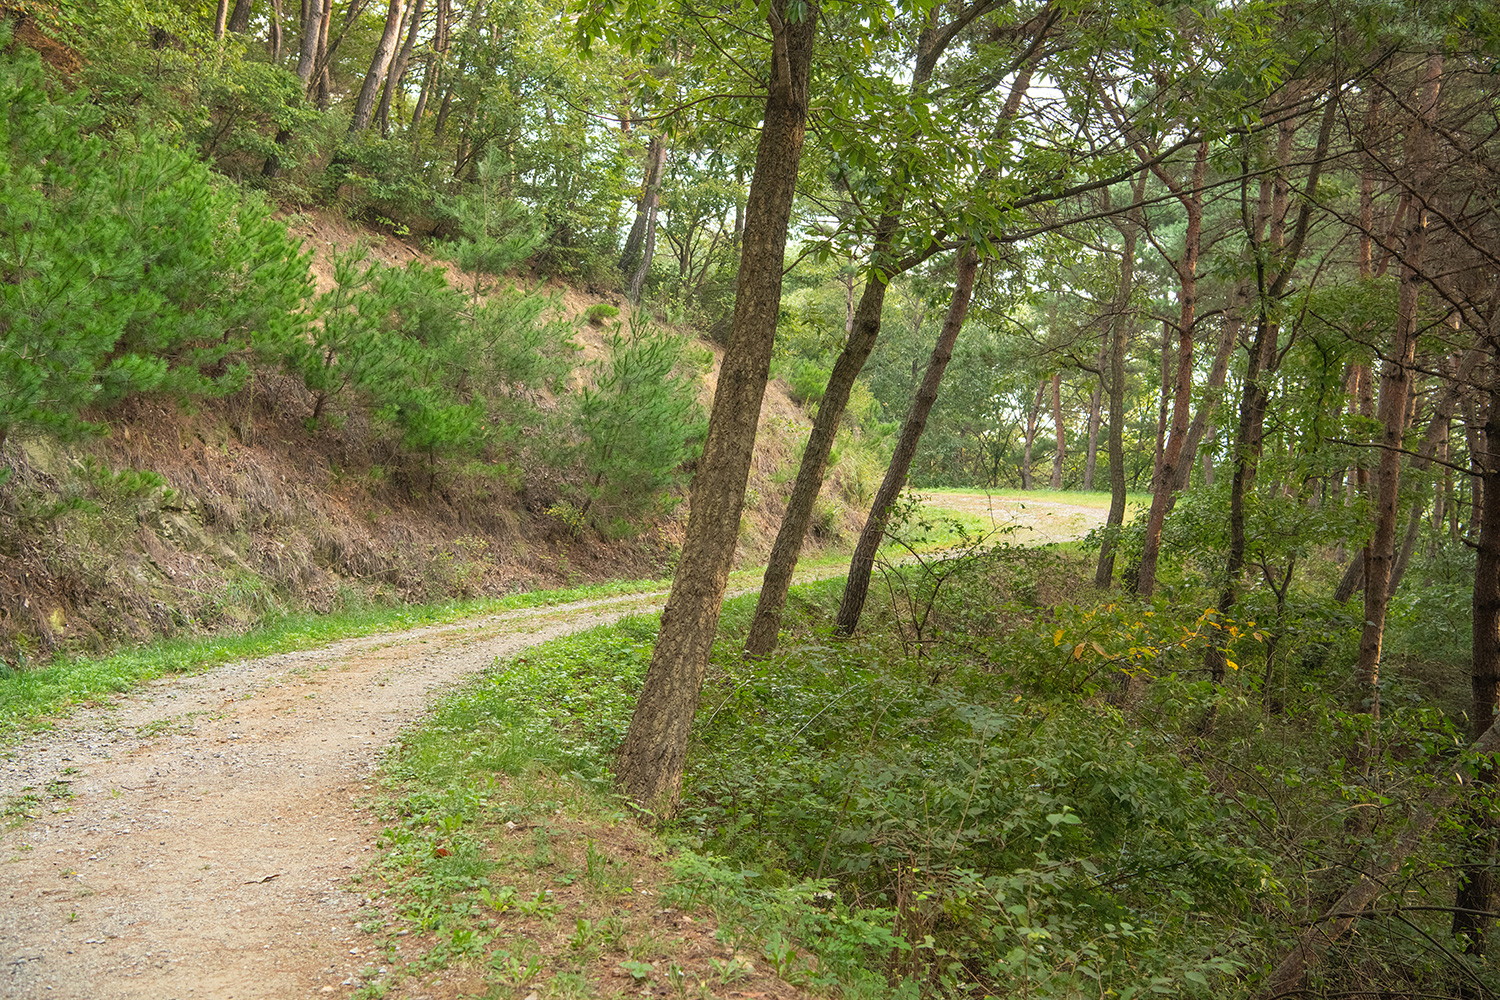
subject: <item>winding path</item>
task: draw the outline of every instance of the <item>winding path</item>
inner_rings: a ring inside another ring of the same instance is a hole
[[[36,815],[0,834],[0,998],[103,1000],[240,1000],[349,994],[355,972],[373,960],[357,927],[368,901],[357,879],[375,855],[378,828],[367,804],[381,755],[426,709],[435,693],[530,645],[661,607],[664,591],[508,613],[452,625],[369,636],[316,649],[227,664],[199,675],[164,678],[102,707],[74,712],[51,729],[0,750],[0,800]],[[1102,512],[1063,504],[1029,503],[1030,522],[1047,510],[1061,520],[1041,533],[1077,535],[1080,510],[1100,521]],[[412,999],[445,995],[440,991],[404,994]],[[951,493],[936,505],[958,507]]]

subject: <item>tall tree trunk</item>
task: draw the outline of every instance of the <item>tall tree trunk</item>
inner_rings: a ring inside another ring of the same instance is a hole
[[[226,29],[229,13],[228,0],[218,0],[214,28],[214,37],[216,41],[223,39]]]
[[[1145,170],[1136,179],[1133,191],[1133,201],[1122,227],[1123,243],[1117,292],[1111,305],[1109,374],[1108,385],[1110,423],[1107,444],[1109,455],[1111,502],[1105,523],[1106,529],[1096,570],[1095,584],[1098,589],[1107,589],[1113,581],[1116,541],[1108,529],[1122,527],[1126,505],[1126,482],[1123,442],[1125,384],[1125,360],[1130,332],[1130,302],[1134,287],[1133,272],[1146,184],[1149,176]]]
[[[1021,467],[1022,489],[1029,492],[1034,489],[1033,463],[1033,451],[1035,439],[1039,431],[1041,414],[1048,380],[1043,380],[1038,385],[1032,404],[1025,414],[1024,444]]]
[[[1194,415],[1172,487],[1177,493],[1187,489],[1199,446],[1221,402],[1230,360],[1238,344],[1243,322],[1243,309],[1249,297],[1249,285],[1247,279],[1236,283],[1222,321],[1219,341],[1205,385],[1204,397]],[[1211,466],[1206,465],[1207,485],[1211,485]]]
[[[1411,471],[1418,473],[1426,471],[1448,435],[1448,429],[1464,388],[1483,355],[1483,346],[1476,345],[1460,358],[1439,395],[1424,435],[1411,462]],[[1401,548],[1388,584],[1389,597],[1394,597],[1409,565],[1419,536],[1425,508],[1425,500],[1415,500],[1410,510]]]
[[[423,82],[412,114],[410,128],[415,143],[417,139],[417,132],[425,112],[430,95],[438,83],[444,66],[449,45],[448,23],[450,14],[451,0],[438,0],[437,4],[433,38],[425,59]]]
[[[840,422],[856,380],[878,337],[889,280],[887,254],[894,231],[899,223],[897,215],[888,213],[879,220],[864,288],[854,313],[851,331],[833,369],[818,409],[767,565],[745,649],[747,658],[764,658],[775,648],[782,614],[802,542],[806,534]]]
[[[790,0],[771,0],[766,12],[772,35],[770,82],[747,209],[739,283],[729,342],[720,370],[706,439],[691,490],[689,520],[681,555],[645,681],[617,761],[616,774],[621,790],[639,805],[661,816],[674,812],[679,794],[689,732],[714,638],[737,537],[756,429],[768,374],[779,310],[787,233],[807,124],[812,49],[819,12],[814,3],[799,5],[800,19],[789,23]]]
[[[1374,483],[1376,521],[1365,578],[1364,622],[1355,674],[1357,690],[1355,707],[1379,718],[1380,661],[1394,554],[1395,531],[1399,502],[1400,455],[1411,375],[1417,343],[1417,311],[1427,239],[1427,209],[1418,196],[1409,207],[1400,263],[1400,284],[1393,338],[1382,373],[1378,417],[1381,427],[1381,446]],[[1421,121],[1413,123],[1404,161],[1412,176],[1411,190],[1424,197],[1430,186],[1430,129],[1439,98],[1443,61],[1439,53],[1427,59],[1421,90]]]
[[[282,0],[272,0],[272,15],[269,26],[267,44],[270,60],[273,65],[280,63],[283,47],[283,28],[282,23],[283,17]]]
[[[1062,489],[1062,475],[1066,445],[1060,392],[1061,386],[1061,372],[1057,371],[1052,378],[1052,411],[1055,433],[1055,447],[1050,485],[1051,490],[1059,491]]]
[[[875,498],[853,555],[835,625],[837,634],[851,635],[857,627],[867,595],[876,552],[883,537],[892,507],[904,486],[930,411],[936,400],[942,379],[969,307],[978,270],[978,254],[971,245],[959,251],[955,287],[947,315],[918,390],[912,401],[890,464]]]
[[[1465,535],[1467,539],[1476,540],[1479,527],[1482,522],[1482,515],[1486,485],[1478,464],[1479,457],[1487,453],[1488,443],[1485,429],[1487,422],[1487,413],[1480,401],[1475,399],[1474,394],[1466,394],[1461,401],[1464,424],[1466,448],[1477,471],[1468,477],[1470,492],[1470,510]]]
[[[227,29],[230,33],[241,34],[245,33],[248,29],[253,11],[253,0],[236,0],[229,17],[227,24]]]
[[[1153,484],[1154,493],[1146,525],[1135,590],[1141,597],[1149,599],[1154,591],[1161,536],[1166,517],[1175,499],[1174,482],[1185,444],[1190,418],[1198,257],[1200,248],[1202,226],[1203,186],[1207,162],[1207,143],[1199,145],[1188,190],[1178,194],[1187,216],[1183,258],[1176,265],[1179,280],[1180,315],[1177,322],[1178,344],[1170,435],[1163,449],[1160,473]]]
[[[315,79],[315,99],[317,107],[325,112],[331,104],[332,96],[330,59],[329,50],[329,32],[333,4],[332,0],[325,0],[322,16],[320,22],[314,73]]]
[[[390,0],[383,32],[374,52],[361,89],[355,103],[348,131],[349,135],[356,135],[368,128],[375,107],[376,95],[392,61],[402,22],[404,0]]]
[[[1471,733],[1477,741],[1493,728],[1500,698],[1500,454],[1489,452],[1473,456],[1484,481],[1484,499],[1479,528],[1472,606]],[[1462,869],[1455,896],[1452,935],[1462,940],[1461,951],[1476,959],[1484,954],[1495,881],[1493,858],[1496,838],[1496,823],[1482,806],[1470,810],[1471,835],[1466,849],[1472,863]],[[1500,437],[1500,351],[1491,360],[1486,441],[1492,446]],[[1500,759],[1492,756],[1480,762],[1476,777],[1481,788],[1493,796]]]
[[[666,156],[666,142],[662,134],[653,134],[648,142],[644,175],[635,219],[619,259],[619,268],[622,274],[633,287],[634,277],[640,268],[648,231],[653,224],[657,210]]]
[[[926,256],[897,263],[890,260],[888,252],[902,206],[899,187],[876,225],[864,291],[848,323],[848,335],[826,386],[768,562],[745,650],[746,657],[765,657],[774,649],[790,583],[822,484],[837,431],[855,382],[878,338],[888,284],[897,271],[920,263]],[[976,0],[944,28],[931,27],[919,37],[909,93],[919,94],[929,80],[939,58],[967,20],[984,9],[985,0]],[[1013,118],[1034,72],[1036,58],[1028,58],[1017,75],[1003,110],[1002,121]],[[739,232],[739,212],[736,208],[735,232]]]
[[[412,0],[408,15],[406,37],[389,70],[376,113],[376,120],[383,136],[388,136],[390,129],[390,113],[394,95],[401,87],[421,26],[426,0]]]
[[[303,15],[300,26],[300,46],[296,74],[302,83],[305,93],[308,89],[316,62],[319,28],[322,18],[322,4],[332,0],[304,0]]]
[[[1264,421],[1269,402],[1268,380],[1279,364],[1280,325],[1272,310],[1288,287],[1305,242],[1322,169],[1330,145],[1338,103],[1330,93],[1322,118],[1312,162],[1305,184],[1303,202],[1288,242],[1286,224],[1290,203],[1290,184],[1286,174],[1297,124],[1289,119],[1282,127],[1276,151],[1278,170],[1270,185],[1262,181],[1255,219],[1244,218],[1245,236],[1254,265],[1257,311],[1256,330],[1249,350],[1234,443],[1230,497],[1230,541],[1218,611],[1227,615],[1237,604],[1239,578],[1246,561],[1246,498],[1252,490],[1264,444]],[[1205,664],[1215,685],[1223,682],[1228,661],[1225,648],[1212,643],[1205,655]],[[1279,262],[1276,274],[1268,273],[1261,232],[1269,224],[1269,240]],[[1241,190],[1242,207],[1248,202],[1249,159],[1242,161]],[[1211,724],[1211,713],[1204,724]]]
[[[1093,491],[1097,467],[1098,442],[1102,413],[1103,391],[1106,380],[1104,368],[1108,360],[1108,337],[1101,339],[1100,348],[1096,363],[1098,376],[1091,393],[1087,429],[1087,442],[1082,491],[1087,492]]]
[[[628,292],[631,303],[639,303],[643,294],[644,284],[650,272],[655,253],[659,204],[659,191],[660,179],[658,175],[658,191],[654,192],[647,214],[644,243],[641,252],[640,260],[631,278]]]

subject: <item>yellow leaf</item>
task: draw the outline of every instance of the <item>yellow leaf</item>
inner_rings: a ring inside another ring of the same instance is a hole
[[[1073,650],[1073,659],[1077,660],[1080,659],[1085,648],[1086,644],[1084,643],[1078,643]]]
[[[1059,629],[1055,632],[1054,639],[1054,645],[1060,645],[1063,635],[1063,629]]]
[[[1226,663],[1229,668],[1235,670],[1239,669],[1237,664],[1232,661],[1226,660]]]

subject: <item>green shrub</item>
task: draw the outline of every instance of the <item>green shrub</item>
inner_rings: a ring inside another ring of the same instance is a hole
[[[634,329],[628,334],[615,333],[610,339],[608,356],[594,366],[594,386],[583,389],[578,402],[579,429],[583,435],[582,458],[588,501],[585,509],[590,513],[627,518],[664,507],[668,490],[686,480],[684,465],[694,457],[707,425],[697,400],[698,378],[684,337],[652,329]]]
[[[620,311],[617,307],[604,303],[597,303],[586,310],[583,317],[586,322],[597,327],[603,326],[606,321],[614,319],[619,316]]]
[[[798,358],[793,361],[787,377],[790,397],[796,402],[807,404],[817,403],[822,399],[831,371],[806,358]]]
[[[0,230],[10,235],[0,256],[0,442],[11,430],[42,429],[66,435],[100,430],[83,411],[109,405],[133,394],[153,391],[181,398],[223,395],[244,385],[257,352],[274,353],[299,338],[304,324],[300,309],[311,289],[305,260],[263,203],[237,194],[214,179],[206,168],[158,139],[116,134],[110,144],[93,134],[100,117],[81,95],[51,95],[37,57],[21,45],[6,51],[0,44]]]

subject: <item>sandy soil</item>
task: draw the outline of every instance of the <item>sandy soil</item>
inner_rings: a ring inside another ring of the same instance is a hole
[[[367,806],[381,753],[426,710],[436,692],[532,644],[660,606],[660,593],[518,612],[452,625],[345,641],[324,648],[234,663],[195,676],[166,678],[103,706],[76,712],[55,727],[0,751],[0,801],[40,815],[0,835],[0,997],[169,1000],[195,997],[227,1000],[349,994],[354,971],[369,963],[356,915],[369,902],[352,879],[374,859],[378,827]],[[1024,523],[1037,541],[1076,537],[1103,518],[1103,511],[1057,503],[999,501],[948,494],[936,504]],[[411,999],[447,995],[429,984],[390,994]]]

